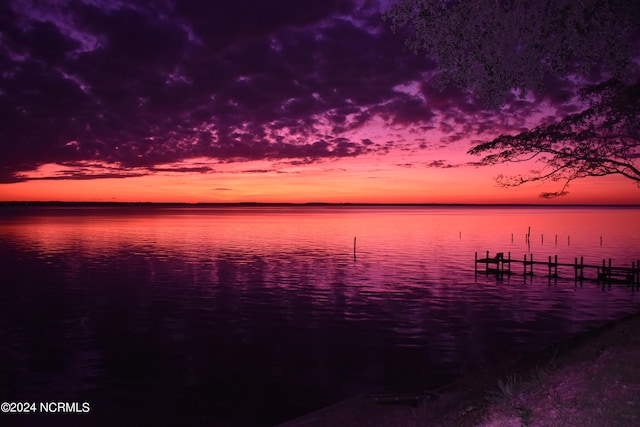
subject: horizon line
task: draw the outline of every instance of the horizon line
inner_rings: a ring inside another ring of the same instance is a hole
[[[176,206],[195,207],[218,206],[417,206],[509,206],[561,207],[640,207],[640,204],[622,204],[608,203],[604,204],[594,203],[559,203],[555,204],[537,203],[366,203],[360,202],[356,203],[348,202],[239,202],[156,202],[142,201],[138,202],[126,201],[0,201],[0,206],[25,206],[29,205],[48,206],[124,206]]]

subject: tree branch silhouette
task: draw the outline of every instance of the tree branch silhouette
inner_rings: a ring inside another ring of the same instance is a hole
[[[551,198],[568,194],[567,189],[571,181],[590,176],[601,176],[619,174],[635,182],[640,186],[640,168],[638,164],[640,157],[640,81],[632,85],[628,86],[615,79],[611,79],[603,83],[589,87],[581,91],[583,99],[588,102],[589,107],[579,113],[569,115],[557,123],[540,126],[517,135],[501,135],[491,141],[480,143],[469,150],[469,154],[484,155],[480,163],[487,165],[511,162],[526,162],[533,161],[545,165],[540,169],[531,171],[525,175],[499,175],[496,179],[499,185],[506,187],[519,186],[527,182],[545,181],[564,182],[560,191],[542,193],[540,197]]]

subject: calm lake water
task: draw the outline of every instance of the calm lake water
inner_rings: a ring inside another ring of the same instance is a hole
[[[591,281],[575,288],[573,278],[549,283],[542,266],[532,278],[474,275],[474,252],[510,252],[516,260],[531,252],[538,261],[557,254],[562,263],[583,255],[585,263],[601,264],[603,258],[611,258],[614,265],[628,266],[640,257],[640,208],[530,207],[349,207],[327,206],[271,207],[139,207],[103,208],[35,207],[0,207],[0,401],[45,401],[90,402],[90,414],[43,415],[3,414],[0,423],[62,422],[66,425],[98,425],[129,424],[253,426],[272,425],[359,393],[428,390],[452,381],[461,370],[532,351],[639,309],[640,296],[622,284],[603,290]],[[524,241],[530,226],[530,244]]]

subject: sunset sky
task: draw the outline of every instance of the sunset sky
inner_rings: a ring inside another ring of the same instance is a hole
[[[552,201],[539,198],[540,192],[559,190],[561,183],[532,184],[510,189],[498,188],[493,178],[500,173],[514,174],[533,165],[477,166],[479,158],[465,154],[473,143],[555,121],[576,110],[570,95],[576,91],[570,79],[549,80],[541,93],[512,100],[496,112],[457,88],[436,89],[431,83],[436,63],[405,48],[402,34],[393,34],[380,16],[389,3],[362,0],[209,2],[196,0],[167,1],[57,0],[46,1],[12,0],[0,3],[0,201],[241,202],[428,203],[605,203],[640,204],[640,189],[628,179],[611,177],[589,179],[572,183],[569,195]]]

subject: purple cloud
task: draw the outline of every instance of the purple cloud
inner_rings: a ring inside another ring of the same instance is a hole
[[[172,168],[165,166],[192,158],[209,158],[213,163],[271,159],[297,165],[376,152],[383,154],[396,149],[407,149],[406,143],[348,136],[355,130],[364,129],[376,117],[389,125],[415,128],[417,132],[438,127],[454,139],[500,127],[519,125],[514,119],[536,108],[534,103],[515,100],[499,117],[484,112],[482,103],[455,89],[437,90],[428,84],[435,62],[404,50],[402,38],[390,32],[380,17],[380,6],[373,2],[334,0],[308,3],[291,0],[230,2],[170,1],[155,2],[84,0],[34,3],[15,0],[0,4],[0,118],[0,183],[24,181],[25,173],[47,163],[100,162],[119,166],[117,170],[103,171],[115,177],[166,171],[212,173],[211,165]],[[560,103],[572,89],[568,82],[552,82],[557,91],[548,91],[550,101]],[[100,175],[69,170],[68,179],[94,179]],[[396,89],[414,83],[414,91]],[[422,139],[420,148],[430,145]]]

